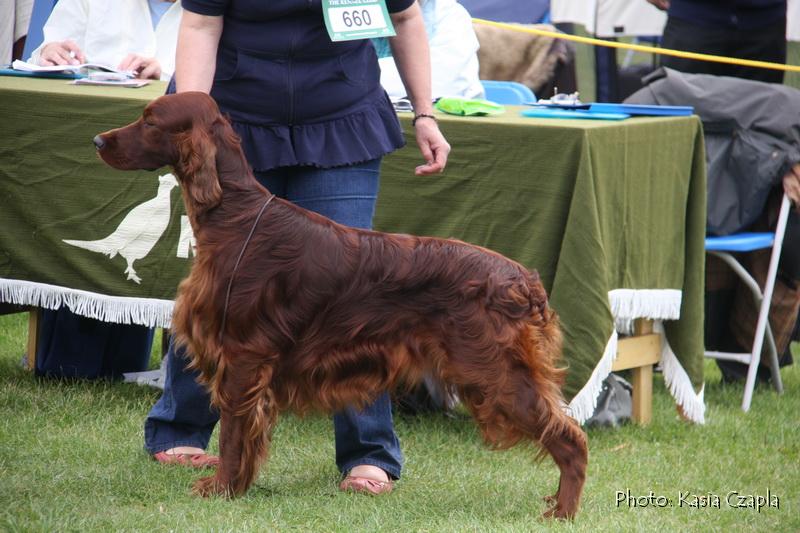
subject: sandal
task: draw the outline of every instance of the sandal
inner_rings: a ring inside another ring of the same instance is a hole
[[[373,495],[378,495],[391,492],[394,484],[392,480],[386,481],[382,481],[361,477],[347,475],[339,485],[339,489],[346,492],[350,491],[358,493]]]
[[[153,459],[159,463],[167,465],[177,464],[194,468],[212,468],[217,466],[220,460],[218,456],[208,455],[204,453],[186,453],[168,454],[163,450],[152,455]]]

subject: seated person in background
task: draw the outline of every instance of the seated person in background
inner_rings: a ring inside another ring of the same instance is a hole
[[[787,46],[786,42],[787,0],[734,0],[723,2],[716,0],[647,0],[658,8],[667,11],[668,17],[661,41],[661,47],[676,50],[779,63],[786,63]],[[661,65],[666,67],[685,72],[737,77],[773,83],[783,83],[783,71],[766,69],[668,56],[661,56]]]
[[[30,61],[45,65],[75,63],[90,61],[137,72],[138,77],[168,79],[173,73],[178,26],[182,12],[180,3],[172,0],[59,0],[44,27],[44,44],[34,51]],[[108,323],[77,315],[62,307],[57,311],[44,310],[39,329],[36,362],[36,374],[58,377],[97,378],[104,377],[118,378],[122,373],[146,370],[149,360],[154,330],[143,326]]]
[[[800,125],[795,114],[786,111],[800,109],[800,90],[778,84],[747,80],[734,77],[683,73],[669,69],[662,69],[645,78],[647,85],[627,99],[626,104],[692,105],[703,122],[708,172],[707,229],[710,234],[723,235],[745,231],[774,231],[781,193],[785,192],[796,206],[800,205]],[[752,345],[757,316],[750,291],[722,261],[707,255],[706,272],[706,310],[705,341],[707,349],[732,352],[747,352]],[[769,317],[781,366],[792,363],[789,347],[800,308],[800,217],[796,208],[789,215]],[[770,258],[770,249],[749,253],[741,260],[752,276],[763,285]],[[725,381],[735,381],[746,377],[747,366],[736,362],[716,360]],[[770,377],[766,357],[762,357],[758,377],[764,381]]]
[[[662,47],[684,51],[779,63],[786,63],[787,53],[786,35],[787,17],[787,0],[733,0],[729,2],[710,0],[646,0],[660,9],[667,11],[668,17],[661,41]],[[706,347],[713,350],[740,351],[752,338],[755,321],[746,310],[750,307],[749,292],[718,258],[708,256],[706,272]],[[790,215],[770,317],[770,321],[776,340],[781,365],[791,364],[792,358],[788,345],[795,329],[800,301],[800,254],[796,251],[800,237],[800,218],[796,211]],[[662,56],[661,65],[683,72],[733,77],[778,84],[783,83],[784,71],[674,57]],[[716,360],[725,380],[731,381],[744,378],[748,366],[737,362]],[[754,260],[749,272],[758,280],[765,278],[769,257],[765,260]],[[712,196],[709,189],[709,215],[713,213],[719,199]],[[791,183],[796,172],[786,171],[784,187]],[[759,377],[764,380],[768,374],[763,357]],[[788,187],[786,191],[797,205],[798,199]],[[774,213],[764,213],[764,218],[774,219]],[[781,108],[774,107],[775,113],[781,113]],[[767,205],[768,209],[775,210],[775,205]],[[764,255],[756,251],[755,256]],[[742,229],[757,230],[751,227]]]
[[[425,27],[430,46],[432,83],[432,96],[436,98],[446,96],[457,96],[471,99],[484,97],[484,90],[479,78],[479,66],[477,54],[479,44],[473,29],[471,17],[464,7],[453,0],[418,0],[422,10]],[[386,39],[375,39],[381,73],[381,84],[391,97],[405,97],[406,92],[394,61],[390,54]]]
[[[138,78],[169,80],[173,72],[178,27],[181,17],[180,1],[170,0],[60,0],[55,6],[43,29],[44,37],[43,44],[34,50],[29,61],[43,66],[74,64],[90,62],[134,72]]]

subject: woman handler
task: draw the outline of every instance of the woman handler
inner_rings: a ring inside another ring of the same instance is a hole
[[[176,59],[176,91],[209,91],[242,139],[244,151],[257,179],[273,193],[349,226],[370,228],[378,190],[381,157],[404,145],[398,119],[382,86],[376,54],[370,40],[334,41],[325,26],[322,3],[329,7],[328,17],[342,16],[342,9],[330,0],[183,0],[184,14],[180,28]],[[210,466],[218,460],[203,453],[219,415],[209,407],[208,395],[185,368],[187,360],[179,350],[170,350],[164,394],[151,411],[145,425],[145,447],[160,462]],[[359,413],[352,408],[334,416],[337,465],[345,477],[339,488],[377,494],[390,491],[402,468],[402,457],[392,423],[390,399],[386,393]],[[420,9],[414,0],[384,0],[396,36],[390,39],[393,55],[415,111],[414,131],[425,162],[415,169],[418,176],[442,172],[450,149],[432,114],[429,50]],[[370,9],[370,21],[377,25],[379,12]]]

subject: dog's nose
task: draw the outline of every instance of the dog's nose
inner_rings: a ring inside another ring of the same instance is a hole
[[[96,147],[96,149],[100,150],[101,149],[105,146],[105,142],[101,136],[97,135],[93,138],[93,142]]]

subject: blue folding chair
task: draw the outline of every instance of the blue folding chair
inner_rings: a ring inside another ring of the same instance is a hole
[[[719,237],[706,237],[705,248],[707,252],[722,259],[742,280],[752,293],[759,311],[752,348],[749,353],[736,353],[713,351],[705,351],[705,357],[734,361],[748,365],[748,370],[742,406],[742,410],[747,412],[750,407],[764,340],[766,337],[768,346],[768,362],[771,370],[772,382],[777,392],[782,394],[783,388],[779,369],[778,356],[773,334],[769,325],[768,316],[789,213],[790,202],[784,193],[775,233],[742,233]],[[764,291],[732,254],[739,252],[748,252],[768,248],[772,249]]]
[[[523,84],[514,81],[480,80],[483,86],[486,94],[486,99],[500,104],[511,105],[519,105],[536,103],[537,99],[532,90]]]

